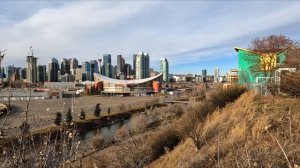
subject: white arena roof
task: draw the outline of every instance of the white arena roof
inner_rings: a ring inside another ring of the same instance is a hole
[[[159,74],[155,76],[148,78],[143,79],[129,80],[122,80],[110,78],[102,75],[98,73],[94,73],[94,77],[96,78],[100,78],[100,81],[105,81],[110,83],[119,84],[139,84],[143,83],[148,82],[157,78],[163,75],[164,74]]]

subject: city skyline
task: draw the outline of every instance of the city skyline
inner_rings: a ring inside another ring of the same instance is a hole
[[[296,40],[300,39],[299,29],[300,25],[297,17],[300,13],[300,3],[295,1],[280,2],[276,1],[244,1],[240,2],[224,1],[193,1],[185,2],[177,1],[173,2],[158,1],[152,2],[148,1],[138,2],[127,1],[123,2],[71,1],[72,2],[58,1],[53,2],[47,1],[2,1],[0,9],[0,33],[6,36],[0,40],[1,46],[0,50],[7,50],[7,54],[3,60],[2,66],[12,65],[24,67],[29,46],[33,46],[40,65],[45,65],[53,56],[59,60],[63,58],[77,58],[79,63],[88,60],[95,60],[102,58],[103,54],[108,53],[112,54],[112,62],[116,63],[116,56],[120,54],[131,64],[133,54],[139,51],[145,51],[151,54],[150,66],[156,70],[159,70],[160,57],[166,57],[170,63],[170,73],[195,73],[200,74],[202,69],[207,69],[209,74],[213,73],[214,67],[220,67],[220,73],[224,75],[230,68],[237,68],[237,53],[233,50],[235,46],[246,48],[251,40],[256,37],[272,34],[284,34]]]

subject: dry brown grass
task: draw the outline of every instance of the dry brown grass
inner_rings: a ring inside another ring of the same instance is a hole
[[[252,92],[248,92],[239,98],[236,102],[228,104],[226,107],[220,110],[218,109],[207,117],[203,122],[198,125],[198,137],[202,142],[198,151],[192,140],[188,139],[173,150],[156,161],[149,167],[241,167],[288,167],[290,163],[293,166],[300,165],[300,112],[300,99],[284,98],[271,96],[265,97]]]

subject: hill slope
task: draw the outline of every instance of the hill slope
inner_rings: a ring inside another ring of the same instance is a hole
[[[291,166],[296,167],[300,164],[300,100],[297,99],[258,95],[253,92],[247,92],[233,103],[227,104],[225,108],[215,111],[199,124],[197,133],[201,141],[201,146],[198,150],[190,138],[186,139],[173,150],[164,155],[148,166],[151,167],[219,167],[287,167]]]

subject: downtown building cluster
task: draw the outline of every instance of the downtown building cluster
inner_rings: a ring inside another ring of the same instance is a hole
[[[98,73],[107,77],[115,79],[127,80],[138,79],[144,79],[162,73],[164,82],[168,82],[169,71],[169,67],[168,62],[166,58],[161,58],[160,63],[160,72],[157,72],[150,68],[150,57],[148,53],[143,52],[139,52],[133,55],[133,62],[132,66],[128,63],[125,62],[125,58],[121,55],[117,55],[117,65],[112,64],[112,54],[104,54],[102,59],[93,60],[85,61],[80,64],[76,58],[64,58],[59,62],[56,58],[52,58],[47,65],[38,65],[37,60],[39,59],[32,55],[26,57],[26,61],[25,68],[17,67],[9,65],[0,69],[0,78],[9,78],[14,81],[18,80],[30,83],[58,82],[73,82],[90,81],[94,81],[94,73]]]

